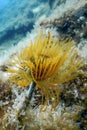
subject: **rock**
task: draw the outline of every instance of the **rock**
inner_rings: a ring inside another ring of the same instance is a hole
[[[8,81],[4,83],[0,80],[0,100],[5,101],[6,101],[7,97],[9,101],[10,95],[11,97],[11,92],[10,83]]]
[[[56,28],[58,33],[59,33],[61,37],[70,38],[74,39],[76,42],[80,42],[80,41],[82,38],[87,39],[87,3],[84,7],[80,7],[79,9],[75,11],[67,12],[64,14],[65,15],[59,18],[56,17],[56,18],[49,20],[45,20],[40,23],[41,28],[42,27],[49,28]]]

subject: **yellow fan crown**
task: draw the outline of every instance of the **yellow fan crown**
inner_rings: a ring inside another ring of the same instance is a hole
[[[48,35],[42,35],[42,33],[40,33],[40,35],[35,39],[34,43],[31,42],[28,47],[26,47],[22,50],[20,54],[14,57],[13,62],[12,61],[10,68],[9,66],[8,72],[12,73],[11,77],[10,75],[10,80],[13,82],[17,83],[19,86],[23,86],[23,87],[27,86],[33,81],[36,83],[37,87],[41,89],[42,93],[46,98],[47,99],[52,99],[50,98],[58,99],[59,92],[58,87],[57,85],[62,83],[67,82],[73,79],[80,74],[79,68],[80,69],[82,65],[82,60],[83,59],[79,58],[77,51],[76,51],[74,42],[70,40],[66,41],[64,40],[60,41],[58,40],[56,41],[48,32]]]

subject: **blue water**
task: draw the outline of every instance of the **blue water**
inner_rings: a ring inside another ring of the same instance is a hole
[[[0,0],[0,45],[4,45],[9,44],[12,42],[12,44],[18,44],[16,43],[22,39],[22,38],[26,36],[27,32],[31,32],[31,31],[34,27],[35,22],[38,21],[39,18],[44,15],[47,17],[51,13],[52,9],[49,4],[49,0],[48,1],[40,0],[35,0],[31,1],[27,0]]]

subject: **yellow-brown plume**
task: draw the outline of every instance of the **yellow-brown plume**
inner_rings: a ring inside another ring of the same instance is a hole
[[[11,67],[7,71],[13,74],[10,76],[10,80],[13,82],[17,83],[18,85],[23,87],[27,86],[33,81],[35,82],[38,88],[40,88],[41,91],[43,96],[45,96],[47,102],[45,103],[48,103],[49,99],[53,99],[57,104],[59,93],[58,84],[59,84],[70,81],[71,80],[78,76],[80,72],[79,69],[80,69],[82,65],[82,61],[79,57],[77,52],[75,48],[75,45],[73,41],[69,40],[66,43],[65,39],[64,41],[58,41],[60,40],[55,41],[55,39],[51,37],[50,33],[47,34],[49,35],[42,36],[42,32],[37,38],[34,43],[30,43],[29,46],[24,48],[19,55],[15,56],[12,63],[11,62]]]

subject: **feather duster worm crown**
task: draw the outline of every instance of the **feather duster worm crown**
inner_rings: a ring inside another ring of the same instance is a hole
[[[27,86],[33,81],[36,83],[37,87],[41,89],[42,93],[46,98],[46,99],[55,98],[53,99],[58,99],[59,91],[57,85],[62,83],[67,82],[75,78],[80,73],[79,69],[80,69],[82,65],[82,61],[79,57],[77,52],[75,48],[74,42],[70,40],[66,41],[58,41],[60,40],[54,41],[56,40],[52,37],[51,36],[49,32],[48,35],[42,36],[42,32],[35,40],[34,43],[31,42],[28,47],[26,47],[22,50],[20,54],[16,56],[15,57],[12,62],[10,68],[9,66],[8,72],[12,73],[11,77],[10,75],[10,80],[13,82],[17,83],[19,86],[23,86],[23,87]]]

